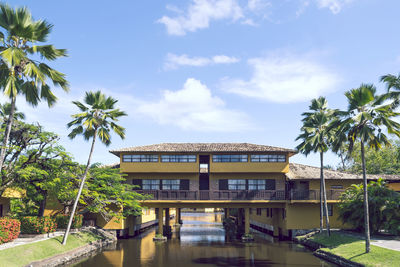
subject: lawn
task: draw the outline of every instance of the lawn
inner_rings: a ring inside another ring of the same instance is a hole
[[[52,256],[66,252],[85,245],[91,241],[94,241],[100,239],[100,237],[92,233],[88,232],[82,232],[80,233],[73,234],[68,237],[67,244],[64,246],[61,244],[63,236],[56,237],[51,239],[30,244],[22,245],[4,250],[0,250],[0,266],[3,267],[20,266],[24,266],[34,261],[35,261],[51,257]]]
[[[326,234],[318,234],[311,237],[310,239],[322,245],[326,246],[326,248],[322,248],[322,250],[341,256],[352,261],[360,263],[366,266],[400,266],[400,252],[398,251],[382,248],[377,246],[371,245],[370,253],[365,253],[365,242],[359,238],[338,232],[333,232],[329,238]]]

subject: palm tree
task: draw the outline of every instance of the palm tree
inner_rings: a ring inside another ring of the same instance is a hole
[[[81,134],[83,135],[85,140],[93,139],[92,140],[91,148],[85,170],[82,177],[80,187],[74,203],[67,228],[64,236],[62,244],[65,245],[67,241],[68,235],[80,197],[91,162],[91,160],[94,149],[96,138],[98,137],[102,143],[108,146],[111,142],[110,129],[123,139],[125,136],[125,129],[115,123],[122,116],[126,116],[126,113],[114,108],[114,106],[118,101],[111,97],[107,97],[99,91],[95,92],[86,92],[84,103],[77,101],[72,102],[80,109],[81,113],[71,115],[74,119],[67,124],[69,128],[74,127],[68,136],[72,139]]]
[[[301,115],[305,118],[302,119],[303,125],[301,128],[302,133],[295,140],[303,140],[297,147],[298,150],[306,156],[312,152],[319,153],[320,155],[320,231],[323,232],[323,214],[325,214],[328,235],[330,235],[330,231],[329,218],[327,206],[327,199],[325,186],[323,157],[334,137],[330,125],[335,116],[336,111],[328,108],[327,100],[323,97],[319,97],[318,99],[313,99],[309,108],[311,112],[306,112]]]
[[[354,143],[359,139],[361,152],[364,196],[364,222],[366,246],[366,253],[370,252],[370,237],[369,216],[368,201],[367,182],[365,160],[365,145],[378,150],[384,145],[391,145],[383,130],[385,127],[389,134],[393,134],[400,137],[400,124],[391,119],[395,117],[399,116],[400,114],[394,111],[397,105],[393,102],[388,102],[390,95],[386,94],[380,95],[376,95],[376,87],[372,84],[362,84],[359,88],[353,89],[344,93],[348,101],[348,106],[347,110],[342,112],[342,118],[337,123],[339,134],[338,136],[345,136],[346,140],[341,140],[337,139],[336,147],[340,146],[343,141],[349,141],[349,153],[353,150]]]
[[[3,90],[5,95],[9,98],[11,104],[5,132],[2,142],[0,157],[0,171],[2,168],[5,157],[6,148],[14,118],[15,108],[17,95],[24,95],[27,102],[35,107],[42,100],[46,101],[50,108],[57,100],[48,83],[49,79],[55,86],[59,86],[66,91],[70,90],[64,74],[53,69],[43,62],[45,60],[52,61],[58,58],[66,56],[66,50],[62,49],[57,49],[52,45],[36,45],[46,41],[53,26],[44,20],[33,20],[30,12],[25,8],[18,8],[14,9],[6,4],[0,4],[0,27],[4,30],[0,32],[0,86]]]
[[[5,123],[7,120],[8,122],[8,117],[10,116],[11,112],[11,104],[9,103],[3,103],[5,104],[0,104],[0,114],[1,120]],[[21,112],[17,112],[17,108],[15,106],[14,111],[13,120],[24,120],[25,118],[25,114]]]

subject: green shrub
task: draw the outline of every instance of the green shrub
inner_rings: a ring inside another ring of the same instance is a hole
[[[57,225],[54,218],[48,217],[43,217],[29,216],[25,216],[27,217],[22,217],[20,218],[21,224],[21,233],[26,234],[41,234],[55,232]]]
[[[20,221],[13,219],[5,217],[4,218],[0,218],[0,244],[4,243],[9,242],[17,238],[20,232]]]
[[[55,218],[55,220],[59,229],[66,229],[70,216],[71,215],[67,215],[61,214],[63,215],[57,215]],[[82,227],[83,221],[83,215],[75,215],[73,219],[72,225],[71,228],[75,229],[80,228]]]

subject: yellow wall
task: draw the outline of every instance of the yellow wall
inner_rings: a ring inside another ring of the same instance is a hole
[[[336,185],[342,185],[343,187],[343,189],[345,189],[353,184],[357,184],[363,182],[360,180],[338,180],[340,179],[334,180],[329,179],[325,180],[326,189],[329,190],[333,189],[331,187],[331,186]],[[319,179],[315,179],[313,180],[308,180],[309,182],[309,189],[312,190],[319,190],[320,188],[320,181]],[[303,180],[301,181],[305,181],[307,180]]]
[[[283,163],[271,162],[262,163],[258,162],[212,162],[211,160],[210,167],[210,172],[213,173],[271,173],[280,173],[278,172],[287,173],[289,170],[289,166],[288,162]]]
[[[399,191],[400,193],[400,182],[395,182],[397,183],[389,183],[387,184],[389,188],[395,191]]]

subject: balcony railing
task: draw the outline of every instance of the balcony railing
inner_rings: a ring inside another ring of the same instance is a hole
[[[292,190],[288,192],[281,190],[221,190],[215,191],[201,190],[197,191],[179,190],[136,190],[139,194],[148,195],[150,200],[320,200],[319,190]],[[340,195],[345,190],[327,190],[327,200],[338,200]]]

